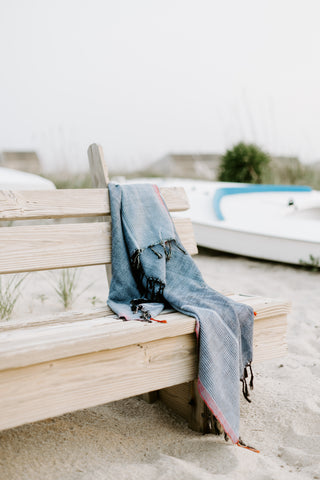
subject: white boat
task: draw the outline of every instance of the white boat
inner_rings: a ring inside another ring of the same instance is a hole
[[[7,190],[40,190],[55,189],[54,183],[49,180],[37,175],[8,168],[0,167],[0,189]]]
[[[178,179],[138,179],[142,181],[156,183],[163,186],[168,185],[184,186],[190,202],[190,216],[194,225],[195,235],[198,245],[209,248],[245,256],[292,264],[309,263],[320,261],[320,192],[307,187],[300,186],[258,185]]]

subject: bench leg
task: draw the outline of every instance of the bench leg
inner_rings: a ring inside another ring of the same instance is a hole
[[[171,387],[165,389],[159,390],[158,395],[159,399],[169,408],[182,417],[187,421],[190,428],[195,431],[203,433],[212,433],[218,435],[223,434],[223,430],[217,419],[215,418],[199,395],[197,385],[197,380],[194,381]]]
[[[159,398],[159,391],[157,390],[155,391],[150,392],[140,395],[140,399],[141,398],[146,402],[150,404],[151,404],[158,400]]]

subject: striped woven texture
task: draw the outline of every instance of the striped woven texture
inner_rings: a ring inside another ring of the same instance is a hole
[[[157,187],[152,185],[121,185],[109,184],[112,224],[112,276],[108,304],[121,319],[151,322],[153,317],[159,314],[165,306],[170,306],[176,310],[196,318],[199,347],[199,361],[198,386],[200,394],[210,410],[220,422],[226,433],[235,444],[239,441],[240,391],[240,379],[247,399],[249,395],[246,382],[247,366],[252,362],[252,345],[254,312],[250,306],[238,303],[220,294],[205,283],[200,272],[192,258],[184,249],[178,237],[169,213]]]

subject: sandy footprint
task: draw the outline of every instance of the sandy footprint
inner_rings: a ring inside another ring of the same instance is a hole
[[[308,443],[310,439],[318,444],[319,446],[315,446],[315,448],[319,449],[319,453],[320,455],[320,417],[319,413],[316,414],[312,412],[307,413],[305,408],[301,408],[300,416],[296,416],[289,429],[288,434],[294,441],[296,436],[299,442],[303,439],[300,437],[305,437]],[[302,441],[302,445],[305,443]]]
[[[309,476],[304,478],[316,478],[319,473],[320,457],[320,444],[319,421],[319,417],[311,411],[308,413],[302,413],[309,409],[307,405],[305,409],[301,408],[302,416],[297,417],[288,428],[284,437],[286,440],[284,446],[279,447],[278,456],[286,463],[297,471]]]
[[[316,414],[314,413],[320,414],[320,401],[313,397],[309,397],[311,398],[307,398],[305,404],[305,409],[307,412],[311,412],[312,414]],[[319,429],[320,431],[320,428]]]
[[[228,444],[222,439],[210,436],[204,436],[184,442],[183,450],[181,451],[173,449],[171,459],[174,455],[175,460],[186,463],[190,462],[194,465],[214,475],[224,474],[224,475],[237,470],[238,462],[236,452],[237,447],[233,447],[230,443]]]
[[[289,447],[279,447],[278,457],[289,466],[293,467],[296,472],[300,472],[301,478],[319,479],[320,477],[319,471],[320,459],[320,455],[312,453],[312,450],[308,453],[304,451],[300,448]],[[302,473],[304,475],[302,478]]]

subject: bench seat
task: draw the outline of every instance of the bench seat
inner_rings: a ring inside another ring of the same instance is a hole
[[[156,318],[168,320],[166,324],[133,321],[125,322],[117,319],[107,306],[86,312],[70,312],[32,321],[20,320],[0,324],[0,409],[1,413],[0,430],[72,411],[192,381],[197,375],[195,319],[176,312],[164,313]],[[285,319],[290,307],[287,303],[278,300],[238,295],[230,295],[236,300],[250,304],[256,312],[254,331],[254,358],[256,362],[285,354],[286,348],[285,338],[286,324]]]

